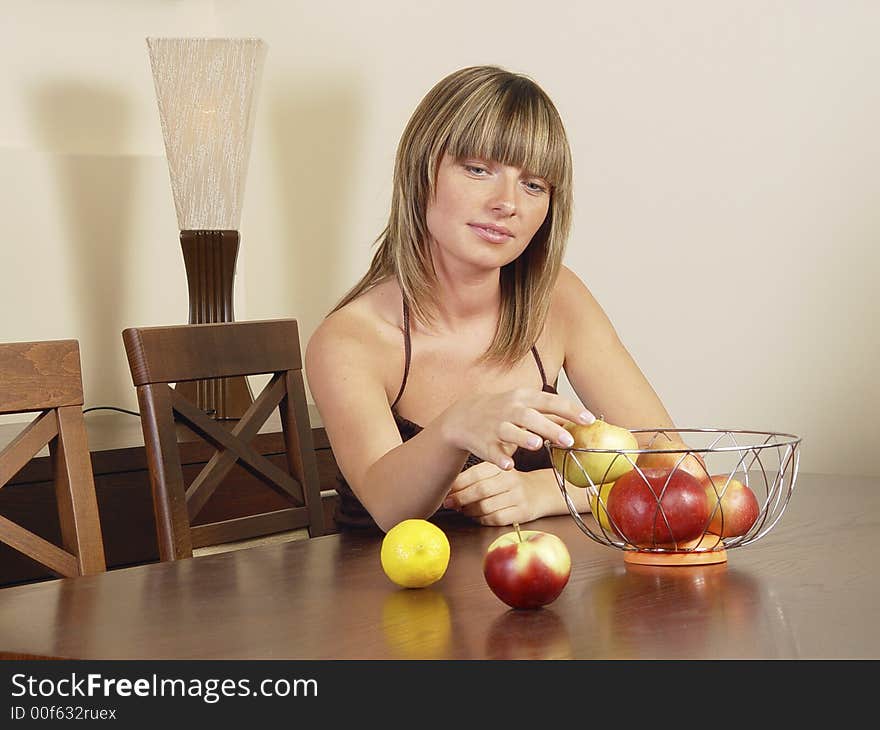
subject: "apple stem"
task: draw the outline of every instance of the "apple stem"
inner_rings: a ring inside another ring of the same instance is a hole
[[[523,541],[520,530],[519,524],[516,522],[514,522],[513,525],[518,538],[520,542],[524,542]]]

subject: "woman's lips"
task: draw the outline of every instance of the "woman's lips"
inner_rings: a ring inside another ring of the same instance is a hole
[[[512,234],[488,227],[475,224],[468,224],[475,232],[479,236],[485,240],[494,243],[503,243],[512,238]]]

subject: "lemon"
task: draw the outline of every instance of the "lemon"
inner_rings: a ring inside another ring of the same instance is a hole
[[[397,524],[388,531],[382,541],[380,556],[382,567],[389,579],[398,585],[408,588],[418,588],[430,585],[442,578],[448,566],[450,555],[450,545],[444,532],[434,524],[424,519],[407,519]]]

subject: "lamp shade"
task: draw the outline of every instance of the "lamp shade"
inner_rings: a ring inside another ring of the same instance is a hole
[[[263,40],[252,38],[146,38],[148,47],[178,222],[180,230],[239,230],[243,193],[250,152],[258,89],[267,47]]]

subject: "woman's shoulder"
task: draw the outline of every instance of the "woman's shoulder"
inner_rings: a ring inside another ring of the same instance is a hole
[[[402,324],[402,307],[400,291],[395,281],[387,280],[378,284],[324,318],[311,336],[307,348],[307,358],[317,358],[356,357],[364,366],[371,360],[380,360],[388,356],[390,348],[402,350],[401,338]]]
[[[569,348],[583,338],[585,333],[596,333],[606,330],[608,326],[607,318],[604,311],[580,276],[567,267],[562,266],[552,296],[549,318],[549,328],[556,343],[563,351],[568,352]]]
[[[567,320],[584,316],[595,302],[593,297],[583,280],[571,269],[563,265],[560,269],[553,292],[551,306],[556,318]]]

